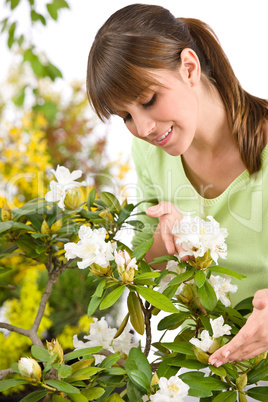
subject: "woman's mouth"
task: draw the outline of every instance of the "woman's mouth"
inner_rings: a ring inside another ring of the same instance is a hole
[[[171,135],[173,131],[173,127],[172,127],[167,131],[162,135],[162,136],[157,139],[156,140],[157,144],[161,146],[165,145],[169,140],[171,137]]]

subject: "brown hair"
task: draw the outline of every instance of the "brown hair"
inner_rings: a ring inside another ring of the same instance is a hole
[[[253,96],[248,93],[241,87],[225,54],[215,34],[209,26],[200,20],[187,18],[181,18],[177,19],[165,8],[158,6],[142,4],[133,4],[117,11],[108,19],[98,32],[89,54],[87,76],[87,89],[89,100],[97,114],[102,120],[115,113],[117,108],[133,101],[150,86],[157,83],[149,72],[150,69],[177,69],[181,51],[186,48],[190,48],[195,51],[199,59],[202,73],[218,90],[224,102],[233,134],[239,149],[242,160],[251,175],[261,169],[261,153],[265,145],[264,122],[268,117],[267,101]]]

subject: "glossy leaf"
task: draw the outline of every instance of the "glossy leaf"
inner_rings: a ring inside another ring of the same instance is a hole
[[[59,369],[58,372],[61,378],[65,378],[69,377],[72,373],[72,367],[67,365],[62,364]]]
[[[190,313],[179,312],[181,313],[177,313],[171,314],[163,318],[158,324],[158,330],[160,331],[168,329],[175,329],[183,323],[190,315]]]
[[[213,288],[210,284],[209,282],[205,281],[204,285],[200,288],[197,289],[197,292],[200,298],[201,305],[202,304],[205,308],[206,309],[212,311],[215,307],[217,303],[217,298],[215,292]]]
[[[87,207],[89,211],[90,211],[94,203],[96,196],[96,189],[97,188],[93,187],[88,196],[87,201]]]
[[[121,207],[119,202],[115,195],[109,192],[101,192],[100,195],[101,200],[102,200],[109,209],[115,211],[118,215],[121,211]]]
[[[57,380],[46,380],[46,384],[50,386],[68,394],[71,393],[79,393],[79,390],[75,387],[65,382]]]
[[[145,287],[137,286],[137,290],[139,294],[153,306],[167,312],[173,313],[177,313],[179,311],[178,310],[168,298],[164,295],[158,292],[151,289]]]
[[[234,277],[240,280],[246,278],[246,276],[238,273],[229,269],[223,267],[215,266],[212,266],[208,267],[208,270],[230,276]]]
[[[128,322],[129,318],[129,313],[127,313],[125,317],[119,327],[114,337],[114,339],[115,339],[121,335],[125,328]]]
[[[95,354],[99,352],[102,348],[102,346],[97,346],[99,347],[85,348],[81,349],[71,352],[64,356],[64,361],[68,361],[92,354]]]
[[[46,396],[47,392],[44,390],[40,390],[31,393],[25,396],[24,398],[20,399],[20,402],[37,402],[41,400]]]
[[[49,352],[45,349],[37,346],[35,345],[34,344],[31,348],[31,352],[33,357],[40,361],[47,362],[50,358]]]
[[[262,386],[258,387],[254,386],[254,387],[247,390],[247,395],[257,400],[267,402],[268,398],[268,386]]]
[[[195,275],[194,279],[196,284],[198,288],[202,287],[204,284],[206,279],[206,275],[205,274],[202,270],[198,270]]]
[[[84,390],[81,391],[81,394],[86,397],[89,401],[92,400],[98,399],[104,394],[105,390],[103,388],[99,387],[94,387],[92,388],[91,388]]]
[[[150,384],[152,376],[152,374],[151,367],[147,359],[143,353],[138,349],[136,348],[132,348],[129,353],[125,366],[125,370],[126,370],[128,374],[130,371],[137,370],[141,368],[143,372],[147,378]]]
[[[160,343],[165,347],[173,351],[184,354],[190,356],[195,356],[192,346],[188,343],[184,342],[164,342]]]
[[[151,247],[153,244],[154,239],[152,238],[150,238],[150,239],[144,242],[133,250],[132,257],[133,258],[135,257],[137,261],[141,260],[147,252]]]
[[[227,392],[223,392],[216,396],[213,400],[213,402],[235,402],[238,400],[236,399],[237,393],[234,391],[225,391]]]
[[[138,298],[134,292],[130,292],[127,299],[127,304],[130,317],[130,320],[132,324],[134,329],[141,335],[145,334],[144,333],[145,325],[144,320],[144,316],[139,299]]]
[[[88,306],[88,310],[87,311],[88,317],[92,316],[99,306],[102,300],[102,296],[99,297],[94,295],[91,298],[90,302]]]
[[[113,354],[109,356],[108,356],[101,362],[99,367],[101,368],[105,368],[107,369],[113,366],[120,358],[120,354],[118,353],[114,354]]]
[[[0,381],[0,392],[2,392],[13,387],[21,385],[28,384],[28,382],[26,380],[22,379],[7,379],[9,380],[4,380]]]
[[[128,375],[130,379],[141,391],[145,393],[150,392],[150,382],[149,382],[147,377],[144,375],[143,371],[137,369],[128,372]]]
[[[127,392],[128,400],[131,401],[142,402],[142,400],[143,392],[142,392],[130,381],[128,381],[127,384]]]
[[[109,293],[103,300],[100,305],[100,310],[106,309],[112,306],[120,297],[123,293],[125,289],[125,286],[123,285],[118,287]]]
[[[264,361],[262,361],[248,373],[248,383],[251,384],[252,384],[264,379],[264,378],[268,376],[268,364],[265,364]]]

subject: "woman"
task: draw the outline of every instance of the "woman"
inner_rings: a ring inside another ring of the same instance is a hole
[[[142,199],[157,197],[159,204],[146,210],[145,228],[142,234],[134,238],[134,246],[154,234],[154,244],[145,257],[150,261],[159,255],[173,254],[178,250],[171,231],[187,212],[204,218],[210,214],[224,227],[228,228],[228,258],[225,265],[247,276],[246,280],[239,282],[239,290],[233,304],[255,293],[253,301],[254,310],[247,323],[233,340],[210,356],[210,363],[218,367],[223,363],[248,359],[261,353],[268,349],[268,290],[262,289],[268,281],[268,255],[266,243],[268,232],[268,213],[265,208],[268,197],[268,120],[267,101],[248,94],[240,85],[213,31],[204,23],[198,20],[182,18],[177,19],[167,10],[159,6],[133,4],[118,11],[110,17],[97,34],[89,55],[87,84],[89,99],[99,117],[104,120],[113,114],[121,116],[130,132],[135,136],[133,143],[133,154],[138,176],[138,197]]]

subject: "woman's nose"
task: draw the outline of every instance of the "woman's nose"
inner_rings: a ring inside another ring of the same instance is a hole
[[[151,134],[153,131],[155,127],[155,123],[152,119],[148,117],[142,116],[143,117],[139,117],[136,123],[137,132],[139,137],[144,138]]]

